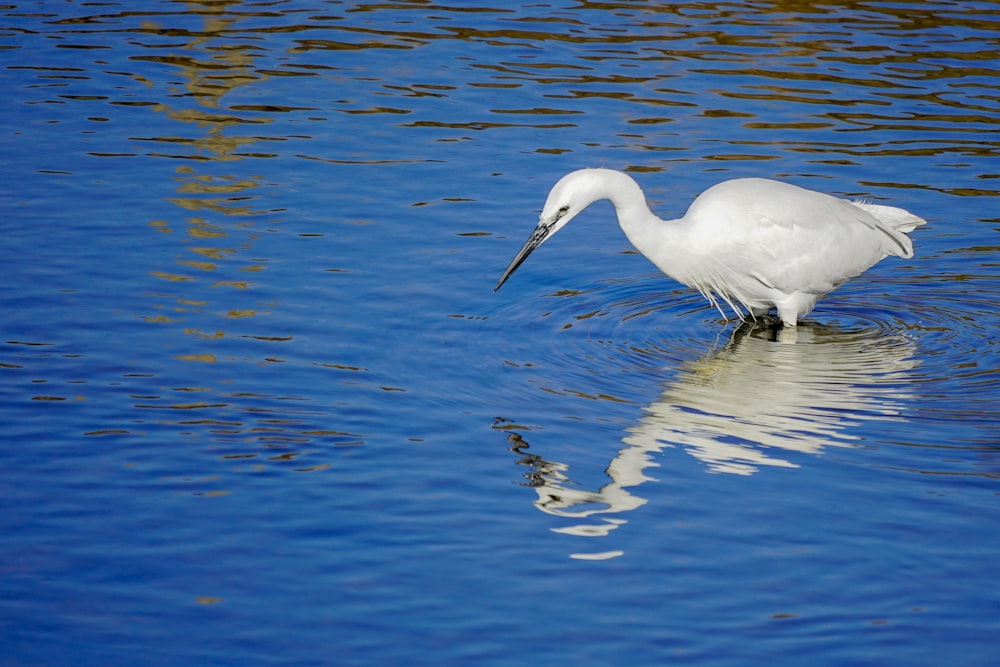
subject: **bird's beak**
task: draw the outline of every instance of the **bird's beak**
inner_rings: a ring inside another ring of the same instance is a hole
[[[533,251],[554,232],[556,219],[545,221],[540,221],[531,235],[513,259],[502,275],[494,289],[495,293]]]

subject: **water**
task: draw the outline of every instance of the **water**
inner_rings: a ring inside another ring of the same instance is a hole
[[[997,195],[1000,112],[1000,7],[995,3],[546,3],[487,6],[303,2],[10,3],[0,7],[0,76],[4,91],[0,329],[0,552],[2,652],[4,665],[289,664],[885,665],[994,664],[1000,632],[998,497]],[[822,301],[793,341],[738,327],[634,254],[602,203],[539,251],[496,296],[491,287],[532,227],[548,189],[560,175],[583,165],[630,169],[664,218],[680,214],[696,194],[728,176],[772,176],[819,190],[903,206],[930,221],[915,233],[916,257],[885,261]]]

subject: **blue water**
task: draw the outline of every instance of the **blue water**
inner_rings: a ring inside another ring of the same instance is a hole
[[[12,665],[624,665],[994,665],[1000,644],[1000,412],[997,203],[1000,190],[1000,10],[996,3],[533,3],[483,6],[303,1],[187,2],[9,3],[0,7],[0,84],[6,92],[2,124],[0,354],[0,663]],[[491,288],[532,228],[548,190],[561,174],[584,165],[629,169],[662,217],[679,216],[697,194],[725,177],[760,176],[903,207],[930,221],[914,233],[915,258],[886,260],[823,300],[792,339],[724,321],[702,298],[662,276],[628,245],[604,202],[537,251],[497,295]]]

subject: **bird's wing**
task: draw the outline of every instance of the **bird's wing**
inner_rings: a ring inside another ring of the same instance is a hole
[[[911,247],[905,234],[888,228],[869,212],[845,200],[768,179],[738,179],[722,183],[706,191],[693,203],[686,216],[695,231],[693,246],[703,258],[734,276],[748,276],[771,288],[784,292],[826,293],[870,267],[888,254],[905,254]]]

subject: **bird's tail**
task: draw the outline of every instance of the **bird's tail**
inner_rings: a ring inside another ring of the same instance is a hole
[[[857,206],[868,212],[876,218],[893,229],[903,233],[908,233],[920,226],[927,224],[925,220],[903,209],[889,206],[872,204],[865,202],[852,202]]]
[[[855,201],[851,203],[870,214],[883,226],[882,231],[893,240],[895,244],[901,252],[891,252],[902,257],[911,257],[913,252],[912,241],[905,235],[918,227],[927,224],[925,220],[901,208],[873,204],[861,201]]]

